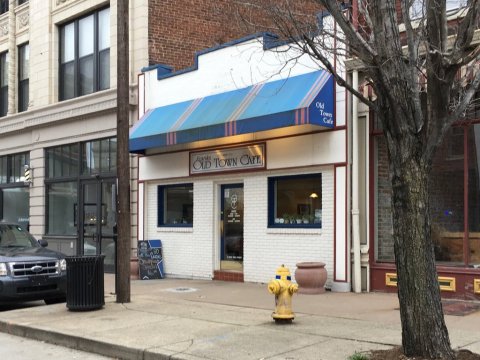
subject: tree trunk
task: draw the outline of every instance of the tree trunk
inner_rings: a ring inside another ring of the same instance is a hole
[[[394,230],[394,246],[398,280],[398,294],[400,305],[400,312],[402,327],[402,337],[403,349],[406,356],[422,356],[429,359],[454,359],[454,354],[450,344],[448,332],[444,320],[432,241],[429,208],[429,191],[428,174],[430,168],[423,159],[421,153],[407,146],[400,149],[402,157],[397,151],[396,156],[390,156],[390,166],[392,179],[393,195],[392,203]]]

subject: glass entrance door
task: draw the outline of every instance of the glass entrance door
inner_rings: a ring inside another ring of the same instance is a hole
[[[80,242],[83,246],[83,254],[88,255],[96,255],[101,254],[105,255],[104,263],[106,272],[115,272],[116,247],[114,235],[114,227],[116,223],[116,189],[115,180],[111,179],[105,180],[86,181],[82,183],[80,222],[82,231],[80,231]]]
[[[243,269],[243,243],[244,209],[244,199],[243,184],[230,184],[228,185],[222,185],[221,190],[221,268],[226,269],[239,270]]]

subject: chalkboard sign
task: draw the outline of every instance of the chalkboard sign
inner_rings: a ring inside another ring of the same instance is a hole
[[[160,279],[164,278],[163,261],[163,256],[161,240],[143,240],[138,242],[138,250],[139,267],[140,279],[144,280],[153,279]]]

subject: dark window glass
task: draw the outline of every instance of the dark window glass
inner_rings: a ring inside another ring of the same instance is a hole
[[[6,116],[8,109],[8,54],[9,53],[5,52],[0,55],[0,116]]]
[[[18,109],[19,113],[28,109],[29,95],[29,44],[26,44],[19,47],[18,51],[19,57],[19,68],[18,72],[19,78],[19,90]]]
[[[0,14],[2,14],[9,11],[9,0],[0,0]]]
[[[2,210],[2,215],[0,218],[4,220],[17,223],[23,226],[28,230],[29,224],[29,187],[14,187],[12,188],[6,188],[0,189],[0,199]]]
[[[18,223],[28,229],[29,223],[29,187],[24,183],[25,179],[25,165],[30,163],[29,153],[20,153],[18,154],[8,155],[0,157],[0,221],[2,219]],[[12,184],[17,184],[17,187],[12,187]]]
[[[18,5],[21,5],[28,2],[28,0],[18,0]]]
[[[7,156],[3,156],[1,157],[0,158],[0,184],[8,183],[7,182],[8,177],[7,162],[8,164]]]
[[[29,164],[30,160],[29,157],[29,153],[20,153],[18,154],[8,155],[0,157],[0,183],[4,184],[9,183],[14,183],[21,182],[25,181],[25,165]]]
[[[75,180],[70,182],[64,182],[48,184],[46,188],[47,194],[47,209],[48,219],[47,234],[52,235],[77,235],[76,224],[74,221],[77,209],[77,183]]]
[[[467,128],[467,141],[468,145],[467,149],[468,167],[468,221],[469,225],[468,232],[468,241],[469,265],[480,265],[480,162],[480,124],[476,124]]]
[[[158,187],[158,226],[193,226],[193,184],[181,184],[183,185],[161,186]]]
[[[73,177],[78,176],[79,172],[78,168],[79,166],[79,157],[78,144],[69,144],[52,148],[46,149],[47,173],[47,178]]]
[[[480,167],[477,141],[480,137],[480,125],[451,127],[436,152],[432,165],[429,181],[430,213],[432,228],[432,238],[436,261],[442,264],[455,265],[480,265]],[[393,243],[392,191],[389,173],[386,143],[383,136],[375,136],[375,204],[375,213],[376,255],[377,261],[394,261]],[[468,253],[468,259],[464,258]]]
[[[313,174],[309,175],[269,178],[269,226],[274,227],[315,227],[320,228],[322,221],[322,183],[321,174]]]
[[[109,172],[116,172],[116,139],[111,138],[109,139],[104,139],[87,142],[82,144],[82,174],[95,174]]]
[[[110,61],[109,57],[110,39],[110,9],[107,8],[84,17],[64,25],[60,29],[60,100],[64,100],[110,88]]]

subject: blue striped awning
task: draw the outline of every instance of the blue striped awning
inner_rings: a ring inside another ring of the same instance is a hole
[[[261,83],[245,88],[155,108],[148,111],[130,131],[129,148],[132,153],[143,153],[147,149],[164,147],[173,145],[236,135],[245,134],[291,126],[310,124],[333,128],[334,124],[334,83],[332,75],[322,70],[288,78],[283,80]]]

